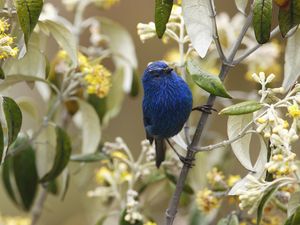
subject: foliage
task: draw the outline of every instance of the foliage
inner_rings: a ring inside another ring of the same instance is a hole
[[[299,224],[299,164],[294,147],[299,138],[300,110],[300,85],[295,83],[299,77],[300,53],[297,48],[300,42],[300,6],[298,0],[261,0],[247,1],[235,0],[237,13],[231,19],[224,11],[217,15],[213,0],[185,0],[179,1],[155,0],[154,22],[137,24],[137,32],[142,43],[158,36],[164,44],[175,43],[177,47],[166,53],[165,61],[177,71],[188,83],[192,91],[195,104],[209,95],[207,103],[204,107],[198,107],[202,112],[199,123],[195,114],[191,114],[183,131],[170,140],[172,147],[187,155],[187,159],[195,157],[195,168],[186,180],[191,164],[183,164],[172,151],[167,151],[167,157],[159,170],[155,166],[155,149],[148,141],[142,140],[138,156],[119,136],[112,142],[106,139],[105,128],[120,111],[126,95],[135,96],[139,94],[139,78],[134,44],[130,34],[124,27],[109,18],[91,15],[85,19],[85,13],[90,5],[102,10],[106,10],[117,4],[119,0],[61,0],[67,9],[73,12],[75,20],[71,21],[60,15],[54,5],[38,0],[18,0],[12,1],[0,1],[1,12],[0,25],[0,85],[2,110],[0,128],[0,156],[2,183],[11,201],[21,210],[31,213],[31,219],[0,216],[0,223],[36,224],[48,194],[64,199],[71,179],[76,179],[70,171],[71,165],[80,170],[82,165],[98,165],[93,175],[95,187],[87,192],[87,197],[100,199],[99,207],[105,207],[94,222],[98,224],[108,224],[112,221],[121,225],[126,224],[154,225],[160,223],[153,209],[171,197],[171,201],[166,217],[168,225],[173,224],[178,205],[186,210],[182,213],[190,224],[230,224],[293,225]],[[222,120],[227,119],[227,138],[222,140],[208,130],[201,135],[216,99],[223,109],[215,116]],[[230,82],[224,83],[232,67],[243,65],[247,71],[240,81],[255,84],[253,90],[246,90],[242,84],[239,91],[231,90]],[[226,174],[231,169],[225,164],[233,162],[225,147],[231,147],[233,155],[249,173],[236,175]],[[43,103],[37,104],[38,100],[14,92],[19,87],[32,91]],[[46,50],[51,35],[56,43],[55,55],[51,58]],[[284,74],[279,61],[281,51],[285,53]],[[217,142],[206,146],[199,146],[200,139]],[[282,41],[274,38],[279,32],[287,41],[285,48]],[[89,44],[83,44],[80,39],[88,32]],[[35,122],[28,127],[24,124],[30,119]],[[259,153],[254,161],[253,150]],[[226,207],[220,220],[221,209]],[[273,14],[274,7],[279,14]],[[208,153],[197,154],[205,151],[212,151]],[[277,85],[282,77],[283,83]],[[272,24],[278,25],[275,29]]]

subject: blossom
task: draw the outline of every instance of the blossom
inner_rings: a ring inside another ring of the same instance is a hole
[[[196,202],[200,210],[206,213],[207,213],[214,209],[219,207],[220,203],[219,199],[216,197],[214,195],[212,191],[206,188],[205,189],[198,192],[196,198]]]
[[[211,171],[207,173],[207,178],[208,182],[211,186],[213,189],[222,190],[227,188],[227,186],[224,180],[225,179],[224,174],[215,167],[211,170]]]
[[[238,175],[230,175],[227,180],[226,182],[229,187],[231,187],[242,178]]]
[[[3,18],[1,18],[0,21],[0,59],[5,59],[11,57],[16,57],[18,53],[19,49],[16,47],[12,47],[14,40],[15,39],[8,34],[7,33],[8,31],[10,26],[7,21]]]
[[[100,7],[104,9],[109,9],[116,4],[119,3],[119,0],[92,0],[96,5],[96,6]]]
[[[139,203],[136,199],[136,198],[138,195],[138,194],[135,190],[129,189],[127,192],[126,212],[126,214],[124,218],[127,221],[132,224],[136,223],[137,221],[141,221],[143,220],[143,216],[142,215],[139,211]]]
[[[30,225],[31,223],[31,219],[30,219],[26,217],[22,217],[16,216],[18,217],[12,216],[1,216],[0,214],[0,224],[7,225]]]
[[[288,113],[291,117],[296,118],[298,118],[300,116],[300,112],[298,104],[294,104],[288,107]]]
[[[157,225],[157,223],[149,221],[143,224],[144,225]]]

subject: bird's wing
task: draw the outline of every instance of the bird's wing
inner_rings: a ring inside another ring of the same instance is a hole
[[[143,121],[144,119],[144,124],[146,135],[147,140],[149,140],[150,144],[152,144],[154,139],[153,136],[148,132],[150,131],[148,131],[151,125],[151,121],[149,117],[144,116]]]

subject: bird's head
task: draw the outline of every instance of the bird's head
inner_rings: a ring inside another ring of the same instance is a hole
[[[165,62],[161,61],[156,61],[149,64],[144,72],[143,81],[144,82],[161,82],[162,80],[171,79],[172,79],[172,76],[176,75],[172,68],[168,66]]]

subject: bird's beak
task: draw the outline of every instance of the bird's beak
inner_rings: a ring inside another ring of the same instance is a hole
[[[171,73],[169,72],[173,71],[173,68],[167,67],[164,69],[165,74],[166,73]]]

